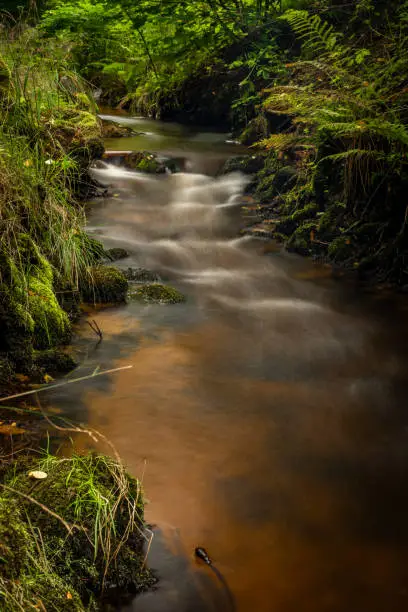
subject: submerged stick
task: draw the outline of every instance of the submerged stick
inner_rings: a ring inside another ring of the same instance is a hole
[[[99,342],[101,342],[103,338],[103,334],[97,322],[93,319],[92,321],[87,321],[87,322],[90,327],[99,338]]]
[[[0,398],[0,402],[1,402],[21,397],[41,392],[46,390],[58,388],[70,384],[90,379],[94,377],[100,376],[106,374],[114,373],[120,371],[132,368],[134,365],[128,365],[117,368],[111,369],[86,376],[42,387],[33,390],[27,391],[9,396]]]

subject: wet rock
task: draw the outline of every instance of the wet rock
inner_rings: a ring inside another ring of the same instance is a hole
[[[106,120],[102,120],[102,138],[113,138],[128,137],[136,133],[130,128],[126,126],[121,125],[114,121]]]
[[[185,162],[186,162],[185,158],[165,158],[163,161],[164,164],[166,169],[172,173],[184,172],[185,168]]]
[[[274,172],[261,172],[256,183],[258,183],[255,192],[255,196],[261,204],[274,202],[278,197],[287,192],[295,185],[298,174],[296,168],[289,166],[285,166],[285,167],[278,169]]]
[[[117,261],[129,257],[129,253],[126,249],[118,247],[115,248],[107,249],[106,253],[110,261]]]
[[[143,152],[133,152],[126,156],[124,160],[124,166],[132,170],[137,170],[141,172],[155,174],[162,174],[166,173],[166,167],[163,162],[158,160],[157,156],[151,153],[145,151]]]
[[[276,191],[276,196],[277,194],[289,191],[295,182],[298,174],[297,170],[292,166],[285,166],[278,171],[274,176],[273,185]]]
[[[133,268],[129,267],[128,269],[123,271],[124,276],[126,277],[128,281],[136,282],[141,283],[152,282],[156,282],[161,280],[158,274],[152,271],[142,268]]]
[[[185,302],[186,300],[185,296],[177,290],[171,287],[164,285],[154,283],[156,284],[148,284],[132,287],[127,297],[132,300],[139,300],[147,303],[172,304]]]
[[[226,174],[234,172],[241,172],[245,174],[255,174],[260,171],[264,167],[265,161],[265,154],[258,154],[256,155],[250,155],[238,156],[230,158],[226,161],[221,171],[221,174]]]
[[[80,289],[83,301],[87,303],[119,303],[125,300],[128,288],[128,282],[124,274],[118,268],[111,266],[93,266],[89,271],[89,281],[83,284]]]
[[[267,118],[263,115],[259,115],[250,121],[247,126],[243,131],[240,137],[240,142],[245,145],[251,145],[261,140],[266,138],[269,134],[269,128]]]

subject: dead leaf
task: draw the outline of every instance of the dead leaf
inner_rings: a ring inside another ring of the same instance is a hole
[[[25,382],[29,380],[29,377],[23,374],[17,374],[19,373],[15,374],[15,378],[20,382]]]
[[[16,428],[16,424],[12,425],[6,425],[2,424],[4,425],[0,425],[0,434],[9,435],[20,435],[26,433],[24,429],[17,427]]]
[[[69,592],[66,593],[66,598],[70,600],[72,599],[72,594]]]

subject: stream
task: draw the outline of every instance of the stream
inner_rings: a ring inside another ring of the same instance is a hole
[[[99,345],[85,321],[78,325],[76,341],[82,362],[74,377],[85,376],[96,370],[132,365],[132,369],[49,392],[47,401],[69,418],[89,424],[110,438],[131,473],[142,477],[147,498],[146,517],[155,532],[148,563],[161,576],[157,589],[142,595],[117,609],[141,612],[341,612],[405,612],[408,608],[408,517],[407,302],[402,298],[371,294],[331,278],[330,270],[251,236],[240,236],[242,194],[247,180],[240,174],[215,177],[225,158],[241,152],[224,134],[197,131],[170,124],[129,117],[119,119],[143,134],[105,142],[107,149],[148,150],[183,160],[183,173],[156,176],[139,174],[110,163],[94,171],[97,179],[111,187],[112,196],[90,203],[88,231],[109,247],[124,247],[131,255],[117,263],[118,267],[148,267],[187,296],[187,303],[171,305],[131,303],[117,307],[93,309],[90,313],[104,333]],[[206,566],[192,558],[194,547],[204,545],[227,583],[235,601],[234,609],[225,589]]]

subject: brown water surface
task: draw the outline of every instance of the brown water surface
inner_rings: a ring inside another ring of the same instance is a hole
[[[326,268],[278,251],[261,257],[262,243],[236,238],[239,222],[239,196],[244,188],[244,178],[234,174],[219,180],[197,173],[213,169],[215,159],[190,145],[195,173],[151,178],[110,166],[98,171],[98,178],[114,186],[115,197],[93,203],[88,230],[100,236],[107,246],[125,246],[131,255],[119,265],[151,267],[188,295],[187,303],[169,306],[134,303],[93,313],[105,339],[97,346],[87,325],[80,326],[77,340],[84,359],[77,377],[94,370],[131,364],[134,368],[55,391],[51,401],[71,417],[90,424],[108,436],[133,475],[142,475],[149,500],[145,516],[157,527],[149,561],[162,578],[156,591],[142,595],[122,610],[145,612],[198,612],[231,610],[226,593],[205,566],[196,564],[191,553],[197,544],[206,547],[228,584],[238,612],[406,612],[408,606],[408,472],[407,351],[406,302],[367,295],[331,280]],[[228,154],[214,142],[216,157]]]

